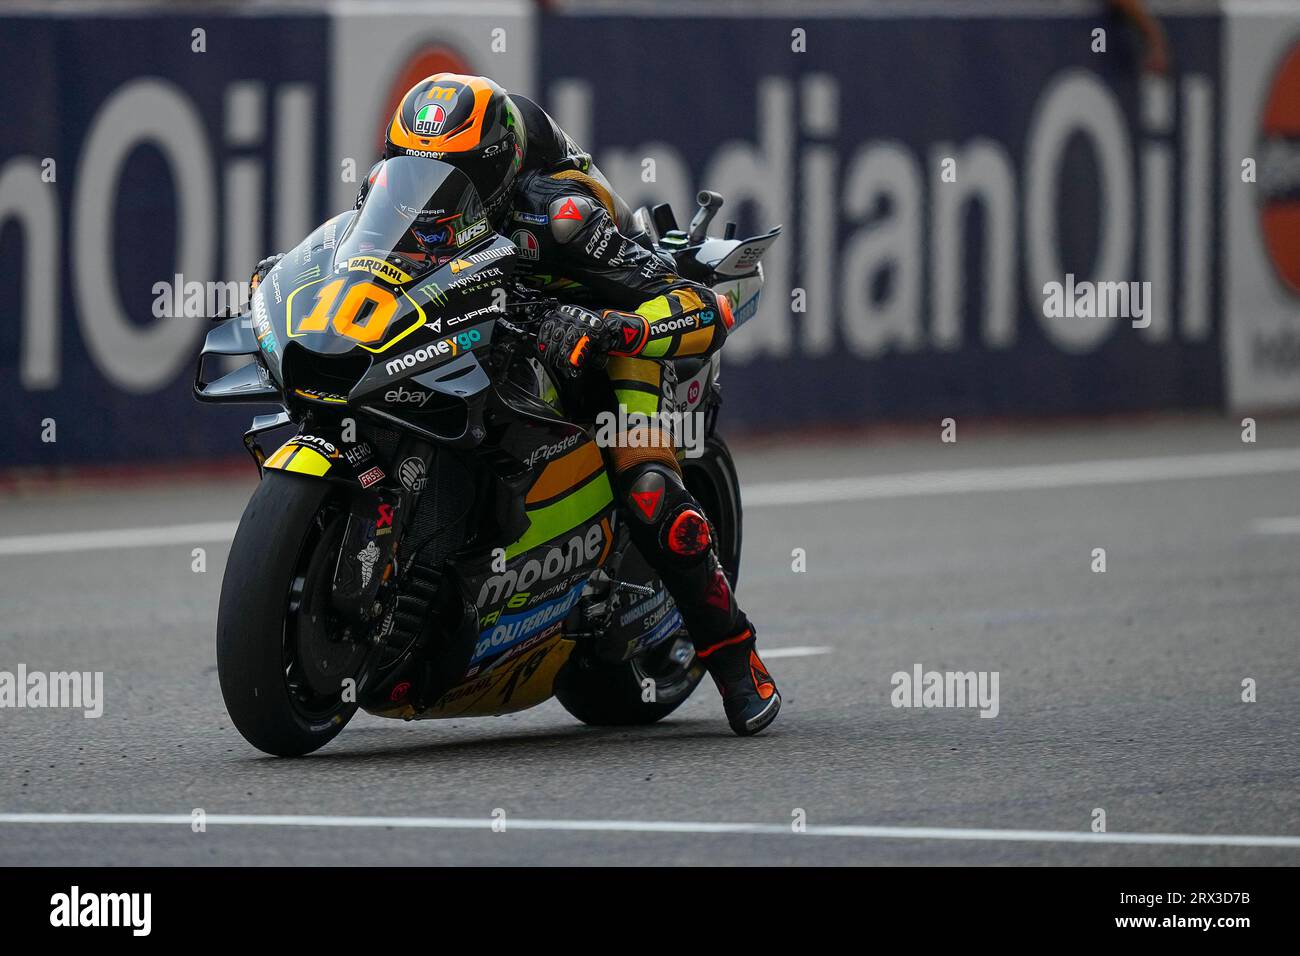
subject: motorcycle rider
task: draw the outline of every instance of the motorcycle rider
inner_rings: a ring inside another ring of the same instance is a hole
[[[721,347],[732,324],[730,304],[706,287],[675,274],[673,262],[638,242],[630,211],[592,161],[541,107],[481,76],[440,73],[421,80],[403,96],[386,131],[385,158],[403,155],[438,159],[463,171],[478,191],[492,227],[518,245],[517,270],[528,285],[547,291],[566,302],[542,321],[538,335],[538,355],[586,411],[625,409],[637,422],[653,421],[676,379],[666,359],[710,355]],[[782,698],[755,648],[754,628],[737,603],[719,560],[703,510],[684,485],[672,438],[653,425],[637,424],[603,452],[635,544],[662,579],[680,611],[698,655],[719,688],[730,727],[741,736],[759,733],[776,717]],[[376,172],[373,168],[357,199],[359,207]],[[258,278],[274,264],[274,259],[259,264]],[[608,357],[603,370],[595,356]]]

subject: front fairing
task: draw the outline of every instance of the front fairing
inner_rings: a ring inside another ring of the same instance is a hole
[[[320,357],[360,356],[359,371],[346,394],[347,403],[370,400],[401,380],[428,372],[488,347],[502,302],[498,291],[511,275],[517,248],[508,240],[491,232],[474,243],[473,251],[452,257],[419,277],[375,274],[383,269],[381,259],[370,272],[356,267],[360,264],[336,261],[334,244],[355,216],[352,211],[330,220],[282,259],[257,288],[251,302],[252,327],[267,367],[276,383],[290,396],[298,384],[286,376],[286,359],[296,348]]]
[[[508,277],[516,247],[492,231],[476,192],[464,173],[447,163],[418,157],[393,157],[382,162],[372,173],[363,206],[328,221],[279,261],[255,291],[251,305],[253,327],[269,370],[282,387],[293,385],[284,365],[296,348],[319,357],[356,356],[361,362],[346,363],[350,369],[414,346],[432,347],[438,358],[451,358],[487,343],[489,335],[468,333],[469,326],[489,324],[502,302],[496,292]],[[449,339],[450,345],[438,346],[434,340]]]

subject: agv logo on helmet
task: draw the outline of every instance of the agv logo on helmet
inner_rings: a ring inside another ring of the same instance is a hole
[[[441,131],[446,120],[446,111],[440,104],[431,104],[423,107],[418,111],[415,120],[414,132],[419,135],[426,136],[436,135]]]

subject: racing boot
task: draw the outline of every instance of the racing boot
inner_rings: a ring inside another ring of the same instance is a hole
[[[717,557],[711,528],[699,505],[683,485],[675,467],[663,462],[644,460],[620,472],[618,482],[632,520],[628,525],[639,551],[653,565],[679,609],[698,656],[707,669],[721,693],[728,722],[736,735],[751,736],[764,730],[777,716],[782,700],[774,682],[755,650],[754,628],[736,602],[730,583]]]
[[[724,709],[731,729],[739,736],[751,736],[759,733],[775,720],[781,705],[780,693],[757,652],[752,628],[747,627],[739,634],[697,652],[698,656],[703,660],[723,699]]]

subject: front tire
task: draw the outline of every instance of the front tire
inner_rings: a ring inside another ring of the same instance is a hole
[[[234,726],[255,748],[276,756],[301,756],[319,749],[335,737],[356,712],[357,703],[342,701],[342,675],[355,676],[364,660],[364,650],[342,641],[332,644],[322,638],[337,552],[347,511],[331,501],[332,486],[325,482],[268,470],[248,503],[233,541],[224,574],[217,628],[217,667],[222,694]],[[329,692],[336,677],[338,691]]]

